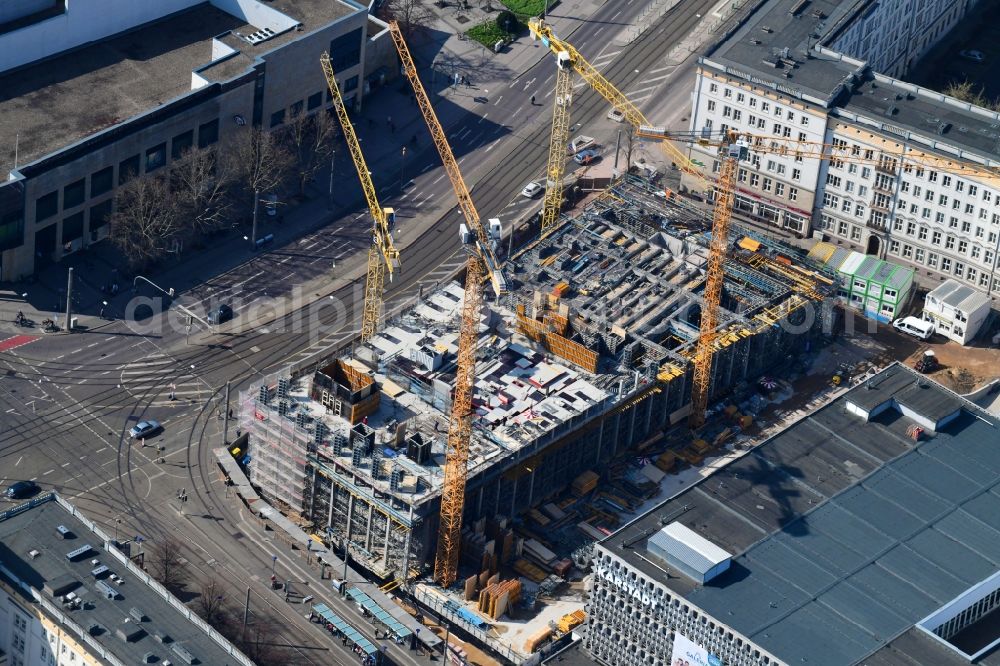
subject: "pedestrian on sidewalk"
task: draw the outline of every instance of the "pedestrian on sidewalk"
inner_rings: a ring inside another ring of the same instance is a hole
[[[535,96],[533,95],[531,95],[530,99],[530,103],[533,107],[535,104]]]

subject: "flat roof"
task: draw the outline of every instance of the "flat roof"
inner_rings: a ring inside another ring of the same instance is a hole
[[[53,493],[36,499],[31,507],[12,515],[0,514],[0,574],[18,588],[23,582],[61,610],[62,602],[52,594],[53,590],[61,595],[71,592],[81,598],[83,605],[69,613],[68,618],[100,645],[128,664],[146,663],[145,654],[152,652],[161,662],[183,663],[174,646],[179,646],[195,657],[197,663],[223,666],[247,663],[235,658],[183,615],[155,589],[147,585],[120,560],[104,549],[104,539],[71,513]],[[116,635],[118,629],[134,630],[137,624],[140,634],[127,641]],[[98,584],[110,586],[119,596],[112,601],[97,589]],[[138,609],[146,619],[138,623],[131,610]],[[71,560],[66,555],[90,546]],[[111,573],[123,579],[121,585],[112,581]],[[156,634],[170,636],[166,641],[157,640]],[[61,526],[67,529],[64,538],[57,529]],[[91,631],[92,625],[100,625],[100,630]],[[100,567],[107,568],[95,576]]]
[[[0,173],[13,171],[17,144],[17,165],[24,165],[89,136],[137,116],[191,91],[191,72],[211,63],[212,38],[230,31],[247,34],[256,30],[243,21],[206,2],[189,9],[110,38],[56,56],[0,76]],[[304,31],[312,31],[336,19],[364,9],[338,0],[275,0],[268,5],[302,24]],[[228,80],[245,71],[256,57],[301,36],[294,28],[255,45],[234,36],[239,54],[201,72],[208,80]]]
[[[832,26],[851,12],[854,3],[840,0],[811,0],[794,16],[790,10],[802,4],[800,0],[772,0],[761,5],[730,38],[721,43],[707,56],[707,60],[737,69],[735,75],[744,74],[787,89],[788,93],[798,97],[800,92],[813,98],[814,102],[827,107],[831,104],[840,86],[859,70],[858,62],[815,51],[812,47],[817,43],[816,34],[824,34],[826,26]],[[794,65],[781,61],[781,57],[795,60]]]
[[[929,137],[935,141],[954,146],[996,163],[1000,152],[1000,114],[983,109],[976,110],[968,104],[929,90],[884,76],[869,76],[853,88],[841,107],[848,113],[864,116],[880,124]],[[915,150],[927,149],[930,153],[941,152],[920,144],[909,144]],[[885,136],[900,140],[899,132],[884,132]]]
[[[760,445],[755,450],[657,507],[600,543],[605,548],[790,664],[804,660],[823,666],[855,663],[886,646],[893,638],[1000,567],[1000,421],[903,365],[894,364],[874,377],[874,390],[865,382]],[[667,522],[679,521],[715,544],[735,554],[730,569],[703,586],[671,571],[646,550],[646,541]],[[892,408],[867,421],[846,411],[846,405],[893,399],[914,405],[913,393],[920,392],[915,408],[945,410],[961,407],[958,417],[918,443],[906,434],[913,421]]]
[[[947,279],[927,294],[928,297],[933,297],[948,305],[967,313],[975,312],[981,308],[990,304],[990,298],[982,292],[970,286],[964,285],[952,279]]]

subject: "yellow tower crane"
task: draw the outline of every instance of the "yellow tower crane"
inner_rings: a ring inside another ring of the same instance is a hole
[[[361,340],[366,341],[375,335],[379,327],[383,301],[385,274],[389,273],[390,281],[394,271],[399,268],[399,253],[393,244],[392,233],[394,222],[394,209],[380,206],[372,179],[352,124],[346,110],[328,54],[322,53],[320,60],[333,100],[334,107],[358,175],[373,220],[372,241],[368,254],[366,283],[361,332]]]
[[[461,529],[469,452],[472,431],[473,397],[479,317],[483,301],[482,282],[488,274],[497,297],[507,293],[507,284],[494,251],[495,237],[484,228],[444,132],[421,83],[411,55],[396,22],[390,22],[390,32],[401,60],[402,69],[409,79],[419,106],[457,197],[459,209],[464,217],[461,233],[470,246],[467,261],[455,385],[448,436],[441,504],[439,533],[433,577],[445,588],[456,580],[460,550]]]
[[[557,222],[562,200],[562,182],[567,156],[566,152],[572,95],[572,72],[576,73],[596,92],[623,114],[625,122],[638,130],[646,128],[648,134],[659,130],[651,125],[639,108],[609,81],[569,43],[556,37],[549,25],[539,18],[529,19],[529,29],[532,39],[539,41],[555,56],[557,66],[556,89],[546,175],[547,190],[542,213],[542,234],[546,233]],[[697,162],[692,162],[680,149],[663,139],[661,146],[683,171],[701,177]]]

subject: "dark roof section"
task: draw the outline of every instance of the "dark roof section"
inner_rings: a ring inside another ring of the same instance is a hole
[[[238,660],[180,612],[155,589],[146,584],[120,560],[104,549],[102,536],[93,531],[51,495],[37,498],[30,507],[12,516],[0,514],[0,562],[6,570],[2,575],[10,580],[10,574],[18,579],[8,581],[17,589],[21,581],[36,590],[40,596],[65,613],[67,609],[57,597],[72,592],[84,601],[80,608],[69,611],[67,617],[92,639],[127,664],[145,663],[145,655],[151,652],[159,657],[159,662],[184,663],[177,648],[181,648],[197,659],[194,663],[228,666],[250,662]],[[106,598],[101,585],[117,593],[117,599]],[[124,580],[121,585],[113,581],[112,574]],[[157,640],[157,634],[170,636],[166,641]],[[59,526],[66,528],[65,538],[60,534]],[[124,640],[118,632],[131,636],[131,640]],[[141,610],[142,622],[135,621]],[[67,556],[78,552],[72,559]]]
[[[173,101],[171,112],[182,111],[187,97],[196,96],[201,103],[206,94],[218,94],[220,87],[191,91],[192,72],[202,68],[206,78],[215,82],[230,80],[250,70],[255,58],[364,8],[348,0],[277,0],[266,4],[301,24],[301,31],[293,29],[254,45],[233,35],[233,44],[240,52],[216,67],[204,68],[211,62],[212,38],[228,32],[250,33],[257,29],[206,2],[116,35],[0,75],[0,174],[5,175],[14,168],[15,134],[18,138],[18,165],[25,165],[108,128],[128,127],[130,132],[144,127],[145,114]],[[94,91],[99,91],[101,104],[94,104]]]
[[[804,3],[800,0],[773,0],[763,3],[732,35],[707,56],[708,60],[732,69],[731,74],[749,76],[766,85],[777,86],[793,97],[804,95],[814,103],[829,107],[834,102],[842,85],[862,70],[858,62],[832,54],[822,54],[813,49],[817,42],[816,35],[821,35],[838,20],[850,12],[853,3],[839,0],[814,0]],[[793,15],[791,10],[802,6],[802,10]]]
[[[885,136],[899,141],[913,134],[918,134],[976,155],[980,161],[989,160],[995,165],[998,161],[997,155],[1000,151],[1000,114],[973,106],[938,93],[886,77],[869,75],[851,91],[850,97],[845,98],[841,115],[864,117],[875,123]],[[911,146],[919,149],[925,147],[933,153],[933,147],[911,141]]]
[[[654,509],[602,542],[603,546],[787,662],[837,666],[858,662],[1000,567],[1000,421],[898,363],[875,376],[870,389],[864,383],[760,445],[755,450]],[[645,541],[664,524],[677,520],[734,554],[731,569],[701,587],[647,556]],[[918,443],[906,435],[913,421],[891,408],[867,421],[847,411],[848,402],[877,405],[893,399],[948,414],[961,405],[959,416]]]
[[[953,651],[943,646],[919,629],[913,627],[896,637],[879,650],[864,660],[865,666],[925,666],[929,664],[936,666],[969,666],[969,662]],[[976,660],[977,666],[1000,666],[1000,652],[994,652]]]
[[[600,662],[593,659],[582,647],[583,641],[577,640],[572,643],[567,647],[550,655],[541,662],[545,666],[599,666]]]

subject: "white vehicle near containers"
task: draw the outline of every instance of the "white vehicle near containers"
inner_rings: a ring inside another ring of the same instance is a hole
[[[898,319],[893,322],[893,327],[898,330],[923,340],[927,340],[934,332],[934,325],[917,317],[910,316]]]

